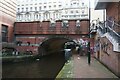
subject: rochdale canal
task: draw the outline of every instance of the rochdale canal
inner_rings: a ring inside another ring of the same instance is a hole
[[[30,60],[19,62],[15,62],[3,63],[2,66],[2,76],[3,80],[5,78],[55,78],[59,72],[62,68],[65,62],[64,53],[62,52],[57,52],[59,53],[54,53],[50,55],[46,56],[43,57],[38,60],[38,59],[30,61],[32,60]]]

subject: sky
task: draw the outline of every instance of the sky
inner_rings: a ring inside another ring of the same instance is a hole
[[[94,8],[94,1],[96,0],[81,0],[84,2],[89,6],[89,3],[90,3],[91,8]],[[89,2],[89,1],[90,1],[91,2]]]

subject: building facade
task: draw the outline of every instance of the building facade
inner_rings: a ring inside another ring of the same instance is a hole
[[[51,21],[66,19],[88,19],[88,8],[87,3],[82,2],[82,0],[64,0],[66,1],[58,0],[51,0],[47,1],[43,0],[17,0],[18,5],[17,6],[17,21],[19,22],[23,21],[22,22],[26,21],[30,22],[28,21]]]
[[[16,20],[16,9],[17,5],[16,0],[1,0],[0,3],[0,28],[2,40],[0,41],[7,43],[5,42],[10,43],[13,41],[13,29],[14,23]]]
[[[117,75],[120,76],[120,33],[119,35],[120,31],[120,27],[119,27],[120,25],[119,20],[120,22],[120,18],[119,15],[120,17],[119,11],[120,13],[120,2],[108,2],[110,3],[104,2],[98,2],[101,0],[97,0],[99,1],[96,3],[95,9],[99,10],[101,9],[106,10],[105,14],[106,16],[106,20],[103,22],[99,22],[95,25],[92,25],[97,27],[97,31],[95,39],[96,39],[95,44],[95,49],[96,55],[94,56],[109,68],[109,69]]]

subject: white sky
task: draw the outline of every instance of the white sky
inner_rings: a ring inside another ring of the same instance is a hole
[[[89,1],[90,1],[90,4],[91,8],[94,8],[94,2],[95,0],[81,0],[86,3],[84,4],[87,4],[89,7]]]

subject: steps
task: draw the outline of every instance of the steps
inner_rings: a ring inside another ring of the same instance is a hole
[[[97,32],[99,33],[100,37],[105,37],[112,43],[113,47],[113,51],[120,52],[120,35],[118,34],[116,33],[118,32],[116,32],[108,26],[106,24],[107,27],[102,26],[104,25],[98,25],[98,29]],[[104,30],[107,29],[107,31]]]

